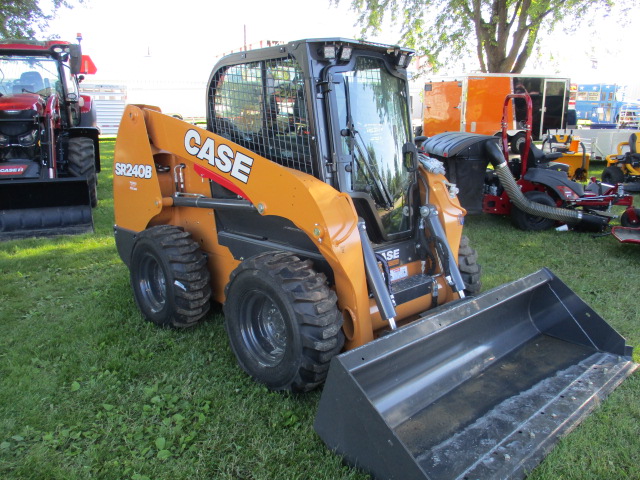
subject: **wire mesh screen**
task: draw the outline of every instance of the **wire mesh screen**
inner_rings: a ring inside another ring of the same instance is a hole
[[[266,158],[284,166],[313,174],[313,168],[309,140],[310,135],[302,70],[293,58],[284,58],[232,66],[217,73],[211,85],[210,98],[215,99],[210,103],[213,131],[228,139],[258,153]]]

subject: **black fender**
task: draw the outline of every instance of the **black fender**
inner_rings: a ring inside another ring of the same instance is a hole
[[[569,189],[574,192],[580,197],[584,197],[584,189],[582,185],[576,182],[571,180],[567,177],[566,173],[548,169],[540,168],[532,168],[527,171],[523,178],[523,179],[533,183],[541,184],[552,190],[562,199],[566,198],[566,196],[559,187],[564,187]]]

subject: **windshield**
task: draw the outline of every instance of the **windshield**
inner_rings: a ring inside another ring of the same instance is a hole
[[[26,56],[5,56],[0,56],[0,93],[7,95],[23,93],[37,93],[46,97],[52,95],[57,89],[60,94],[62,93],[62,88],[60,84],[56,61],[50,58]]]
[[[343,153],[351,155],[354,160],[352,165],[351,188],[354,192],[368,193],[374,201],[383,226],[387,235],[406,231],[411,228],[409,215],[408,194],[413,177],[403,166],[402,146],[411,141],[410,124],[405,81],[391,74],[381,59],[361,56],[357,58],[354,70],[342,73],[343,83],[336,87],[336,94],[339,119],[343,137],[342,144]]]

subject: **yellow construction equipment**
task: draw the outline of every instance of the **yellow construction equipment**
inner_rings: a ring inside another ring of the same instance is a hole
[[[114,165],[115,238],[119,254],[129,268],[134,297],[144,317],[162,326],[191,327],[207,314],[211,300],[223,304],[226,332],[239,364],[249,375],[273,390],[305,392],[325,383],[315,428],[330,449],[379,478],[504,478],[523,475],[541,460],[557,436],[569,430],[636,368],[623,338],[547,269],[482,294],[477,256],[462,233],[465,213],[441,163],[420,154],[412,141],[406,68],[414,52],[403,48],[342,39],[314,39],[225,56],[214,68],[207,87],[207,129],[202,129],[161,113],[157,107],[128,105],[117,138]]]

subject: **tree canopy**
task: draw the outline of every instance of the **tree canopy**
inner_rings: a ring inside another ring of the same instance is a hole
[[[45,29],[49,21],[53,19],[59,8],[64,7],[72,8],[71,2],[66,0],[52,0],[42,3],[47,6],[43,8],[39,0],[0,0],[0,38],[25,38],[34,39],[37,33]],[[79,4],[83,0],[76,0]]]
[[[432,69],[436,71],[449,61],[458,59],[471,52],[475,52],[481,72],[520,73],[534,51],[541,34],[546,34],[558,26],[570,31],[573,26],[583,26],[580,21],[596,8],[600,14],[607,14],[614,4],[613,0],[351,0],[351,8],[359,13],[358,23],[362,28],[362,35],[380,32],[386,20],[400,27],[400,42],[417,50],[419,54],[426,57]],[[331,0],[337,4],[341,0]]]

